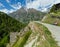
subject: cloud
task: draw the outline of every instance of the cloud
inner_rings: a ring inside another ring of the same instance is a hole
[[[0,9],[0,11],[5,12],[5,13],[11,13],[17,10],[16,10],[21,8],[21,5],[19,1],[17,4],[14,4],[12,5],[12,4],[8,3],[12,8],[14,8],[14,9],[7,9],[4,7],[3,9]],[[0,8],[5,5],[4,5],[0,3]],[[6,0],[7,1],[7,0]],[[9,1],[9,0],[8,1]]]
[[[22,8],[21,7],[21,3],[19,1],[17,4],[9,5],[12,7],[17,10],[18,9]]]
[[[10,13],[11,13],[15,11],[17,10],[15,10],[11,9],[7,11]]]
[[[9,3],[10,3],[10,0],[5,0]]]
[[[27,0],[29,1],[26,0],[26,7],[29,8],[33,8],[38,10],[38,7],[41,11],[48,11],[46,10],[50,7],[52,7],[52,5],[56,3],[60,3],[60,0],[33,0],[35,1]],[[39,7],[40,7],[41,8],[39,8]]]
[[[11,13],[15,11],[16,10],[10,9],[11,10],[5,9],[1,9],[0,11],[7,13]]]
[[[27,3],[26,7],[29,8],[33,8],[44,7],[48,5],[53,3],[54,0],[42,0],[44,1],[40,0],[34,0],[32,3],[30,0],[29,4],[27,1],[26,5]]]
[[[17,4],[12,4],[14,5],[8,4],[13,8],[15,9],[9,9],[9,10],[5,8],[4,9],[0,9],[0,11],[7,13],[11,13],[15,11],[16,11],[16,10],[21,8],[21,5],[19,1]],[[1,7],[3,5],[1,4],[0,4]]]
[[[47,8],[44,8],[40,11],[45,12],[47,11]]]
[[[60,3],[60,0],[55,0],[55,3],[53,4]]]
[[[1,3],[0,2],[0,7],[4,7],[5,6]]]
[[[44,12],[48,10],[48,8],[52,7],[53,4],[60,3],[60,0],[25,0],[26,5],[25,5],[29,9],[29,8],[33,8]],[[9,4],[4,6],[4,4],[0,3],[0,8],[3,7],[2,9],[0,9],[0,11],[5,12],[5,13],[12,13],[13,11],[16,11],[17,9],[20,9],[22,7],[21,2],[19,2],[18,0],[14,0],[14,2],[11,2],[11,0],[6,0],[7,1],[6,4]],[[11,3],[13,3],[11,4]],[[7,7],[7,6],[9,6]],[[12,9],[12,8],[14,8]],[[24,1],[24,0],[23,0]],[[22,3],[23,4],[23,3]],[[7,9],[6,9],[7,8]],[[9,9],[9,10],[8,10]]]

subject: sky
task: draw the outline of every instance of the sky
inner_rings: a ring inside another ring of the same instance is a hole
[[[46,11],[54,5],[52,4],[55,4],[60,3],[60,0],[0,0],[0,11],[7,13],[11,13],[19,9],[23,6],[27,8],[27,9],[32,8],[33,8],[40,11],[45,12]]]

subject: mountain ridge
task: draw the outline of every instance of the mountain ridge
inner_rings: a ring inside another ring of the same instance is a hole
[[[18,20],[19,21],[23,22],[24,23],[29,23],[29,21],[40,20],[44,17],[46,13],[41,12],[36,10],[32,8],[33,9],[27,9],[27,11],[23,8],[20,9],[14,12],[9,14],[10,16]]]

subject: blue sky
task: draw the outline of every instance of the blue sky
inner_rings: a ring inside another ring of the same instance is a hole
[[[23,6],[25,6],[27,9],[32,8],[36,9],[37,10],[43,11],[47,11],[48,8],[52,7],[53,4],[60,3],[60,0],[0,0],[0,11],[7,13],[11,13],[17,10],[18,9],[19,9]]]

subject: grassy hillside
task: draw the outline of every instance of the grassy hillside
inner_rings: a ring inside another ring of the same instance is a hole
[[[29,31],[25,32],[23,36],[21,37],[19,37],[19,39],[17,41],[12,47],[29,47],[27,46],[34,47],[59,47],[57,44],[57,43],[52,36],[51,32],[44,26],[38,23],[32,22],[30,23],[29,23],[28,27],[30,28]]]
[[[42,44],[40,46],[38,45],[36,46],[41,47],[59,47],[57,44],[57,43],[52,36],[51,32],[44,26],[38,23],[36,23],[38,27],[39,25],[40,29],[40,31],[41,29],[45,38],[45,41],[43,37],[43,40],[40,40]],[[41,37],[41,39],[42,39],[42,38]]]
[[[41,22],[43,22],[56,25],[59,26],[60,26],[60,3],[56,4],[54,4],[51,9],[50,11],[51,12],[47,14],[46,16],[47,17],[42,19],[45,19]]]
[[[47,14],[45,20],[43,17],[44,20],[42,22],[51,24],[55,25],[60,26],[60,16],[58,16],[55,14]]]
[[[60,12],[60,3],[56,4],[54,4],[51,9],[50,12],[54,12],[55,13]]]
[[[58,45],[56,44],[57,42],[54,40],[54,38],[52,37],[52,35],[50,32],[46,27],[38,23],[32,23],[32,25],[34,29],[33,29],[34,30],[27,42],[26,45],[28,45],[33,40],[34,41],[35,40],[35,42],[32,44],[32,47],[36,46],[35,47],[58,47]],[[36,39],[36,40],[35,39]]]
[[[23,28],[26,26],[26,25],[18,21],[13,18],[2,12],[0,12],[0,47],[5,47],[6,46],[6,42],[9,42],[9,33],[12,32],[18,32]]]

